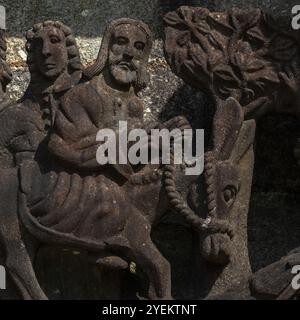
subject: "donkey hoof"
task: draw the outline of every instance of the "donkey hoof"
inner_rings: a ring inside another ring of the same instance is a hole
[[[128,269],[129,266],[127,262],[121,258],[116,256],[105,256],[107,257],[102,257],[98,259],[97,259],[96,263],[97,265],[105,268],[117,270],[121,270]]]
[[[206,261],[217,265],[221,265],[225,266],[226,265],[230,262],[231,256],[231,241],[228,235],[224,234],[220,234],[216,233],[218,234],[213,234],[208,236],[203,240],[202,245],[202,254]]]

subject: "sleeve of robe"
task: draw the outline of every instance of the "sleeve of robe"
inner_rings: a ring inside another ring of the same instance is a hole
[[[69,91],[62,99],[56,114],[53,133],[51,134],[48,146],[50,152],[55,155],[58,159],[67,164],[77,168],[94,168],[100,165],[96,162],[96,153],[100,143],[96,141],[96,136],[99,129],[99,124],[101,119],[102,113],[103,100],[100,94],[95,90],[93,86],[88,83],[78,85]]]
[[[45,136],[44,125],[41,117],[37,110],[28,105],[25,102],[20,104],[11,105],[7,107],[0,112],[0,167],[3,168],[15,166],[14,161],[15,155],[19,153],[34,153],[37,149],[39,144]]]

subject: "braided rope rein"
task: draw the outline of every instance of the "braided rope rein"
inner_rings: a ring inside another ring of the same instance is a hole
[[[175,179],[176,171],[176,166],[174,162],[174,156],[173,149],[170,150],[170,164],[163,166],[163,183],[170,203],[175,210],[191,225],[194,230],[198,232],[221,233],[227,233],[231,239],[233,236],[233,232],[230,223],[227,221],[217,219],[213,217],[216,209],[216,202],[214,197],[212,184],[213,180],[214,166],[212,161],[213,157],[211,153],[207,152],[205,159],[204,173],[207,186],[208,214],[206,220],[200,217],[191,209],[178,191],[177,191]]]

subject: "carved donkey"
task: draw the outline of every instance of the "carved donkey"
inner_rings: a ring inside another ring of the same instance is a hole
[[[227,263],[230,256],[230,238],[234,235],[231,225],[229,213],[239,189],[240,178],[237,166],[240,159],[252,144],[254,132],[252,122],[243,123],[241,108],[235,100],[230,98],[223,104],[223,108],[216,116],[214,124],[214,149],[206,154],[206,175],[208,175],[208,213],[206,219],[201,218],[190,208],[196,206],[188,200],[190,193],[198,182],[198,176],[184,176],[183,167],[172,164],[163,166],[163,172],[159,172],[150,166],[146,167],[143,172],[133,175],[126,184],[119,188],[112,180],[104,176],[99,176],[101,188],[94,204],[101,221],[89,221],[98,232],[77,233],[68,233],[50,228],[40,223],[44,210],[55,200],[52,196],[53,186],[60,181],[66,180],[68,184],[80,180],[79,175],[73,174],[51,172],[46,174],[41,173],[39,166],[34,162],[26,162],[20,168],[21,186],[19,209],[21,220],[25,227],[38,241],[43,243],[86,250],[93,256],[95,263],[110,268],[127,268],[133,261],[137,267],[145,272],[149,278],[149,288],[148,297],[154,299],[164,299],[171,298],[171,272],[169,263],[161,254],[152,242],[151,235],[151,228],[167,210],[174,209],[184,216],[194,229],[199,232],[203,232],[202,252],[205,258],[216,263]],[[66,198],[65,214],[69,213],[75,216],[78,209],[70,199]],[[173,122],[181,129],[189,127],[187,123],[183,118],[178,118]],[[80,227],[84,231],[87,222],[82,220]],[[88,195],[89,190],[81,190]],[[215,134],[221,130],[223,134]]]
[[[18,196],[20,221],[22,234],[11,234],[12,240],[5,249],[9,252],[8,265],[21,291],[24,298],[44,299],[45,295],[39,285],[30,261],[34,259],[34,248],[35,242],[87,250],[93,255],[95,263],[113,268],[127,268],[132,261],[148,275],[150,284],[148,298],[165,299],[171,297],[171,276],[170,265],[154,245],[151,239],[151,226],[169,209],[174,208],[190,222],[192,227],[198,231],[205,231],[203,253],[209,260],[224,263],[229,255],[228,240],[233,235],[229,220],[221,215],[226,208],[221,200],[225,199],[228,211],[234,201],[234,191],[238,192],[238,188],[231,188],[237,185],[238,175],[233,168],[240,157],[234,154],[233,147],[238,140],[238,134],[242,125],[240,106],[230,98],[217,113],[214,129],[214,151],[206,155],[206,170],[208,177],[209,212],[206,218],[201,218],[190,208],[194,205],[188,201],[190,189],[197,184],[198,177],[184,177],[182,166],[166,165],[160,171],[148,166],[141,172],[132,176],[125,184],[117,183],[106,174],[100,174],[96,171],[90,175],[57,168],[46,172],[37,161],[23,161],[18,172],[13,171],[13,178],[7,177],[7,181],[12,183],[6,189],[7,193],[2,196],[14,199]],[[189,126],[183,118],[173,120],[168,124],[183,129]],[[52,227],[47,225],[45,216],[49,212],[54,212]],[[82,185],[81,193],[67,193],[67,188]],[[12,199],[9,203],[13,208],[2,208],[8,212],[16,212],[15,203]],[[224,190],[217,189],[217,184],[220,179],[227,185]],[[8,219],[2,227],[9,228],[18,220],[12,222]],[[245,139],[245,150],[249,147],[248,140],[243,136],[241,146]],[[92,217],[80,215],[83,211],[94,214]],[[57,199],[61,204],[61,211],[57,211]],[[229,182],[222,178],[223,172],[227,172],[226,178]],[[229,106],[237,113],[228,112]],[[70,229],[72,225],[76,225],[74,232]],[[20,191],[17,187],[19,180],[21,185]],[[66,219],[59,224],[61,216]],[[15,217],[8,214],[7,218]],[[223,152],[229,153],[223,157]],[[25,255],[18,255],[21,251]],[[5,183],[6,179],[0,180]]]
[[[208,216],[219,220],[227,220],[233,226],[239,222],[232,220],[231,211],[234,205],[241,187],[242,182],[242,178],[240,173],[239,162],[253,144],[255,136],[255,120],[243,121],[243,112],[242,108],[236,100],[230,98],[225,102],[220,105],[215,116],[213,130],[213,150],[206,153],[206,158],[205,173],[207,188],[207,196]],[[229,262],[231,253],[231,239],[234,234],[234,233],[220,234],[218,233],[206,236],[202,243],[202,251],[203,255],[208,261],[220,264],[225,264]]]
[[[195,230],[202,233],[202,237],[201,246],[203,257],[210,262],[223,265],[229,263],[231,252],[231,240],[234,235],[233,225],[235,223],[231,218],[230,212],[234,204],[240,190],[241,180],[238,164],[245,154],[253,144],[255,133],[255,122],[251,120],[243,122],[243,109],[234,98],[229,98],[225,101],[220,103],[213,120],[212,141],[213,146],[211,151],[206,152],[205,157],[205,169],[204,173],[207,186],[207,214],[205,219],[201,218],[192,211],[175,187],[176,184],[172,178],[175,168],[170,166],[166,166],[165,183],[168,196],[170,203],[174,205],[175,209],[185,217],[191,224]],[[196,207],[196,204],[190,203],[190,207]],[[197,189],[189,186],[190,191]],[[176,183],[180,184],[180,180]]]

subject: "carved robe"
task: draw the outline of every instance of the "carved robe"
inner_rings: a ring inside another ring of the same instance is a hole
[[[30,84],[29,88],[18,104],[12,104],[5,107],[0,111],[0,168],[11,168],[20,164],[23,159],[34,158],[41,144],[46,137],[48,131],[52,124],[55,113],[56,106],[59,100],[74,84],[78,83],[81,74],[75,73],[71,76],[65,73],[58,78],[53,85],[42,89],[41,83],[37,83],[35,86]]]
[[[134,95],[128,95],[128,93],[118,92],[103,84],[103,80],[101,76],[91,81],[77,86],[72,89],[64,96],[56,113],[54,128],[49,137],[48,150],[53,160],[53,166],[50,170],[46,169],[41,171],[37,164],[30,163],[22,168],[22,190],[26,194],[30,212],[38,224],[60,234],[69,235],[85,242],[103,240],[118,234],[126,227],[128,210],[125,211],[125,207],[130,207],[125,202],[125,195],[120,186],[125,183],[133,171],[130,165],[112,165],[100,166],[96,160],[96,151],[100,144],[96,140],[96,136],[99,129],[104,128],[116,129],[119,120],[128,120],[128,129],[141,126],[143,111],[141,101]],[[43,163],[38,164],[43,168]]]

